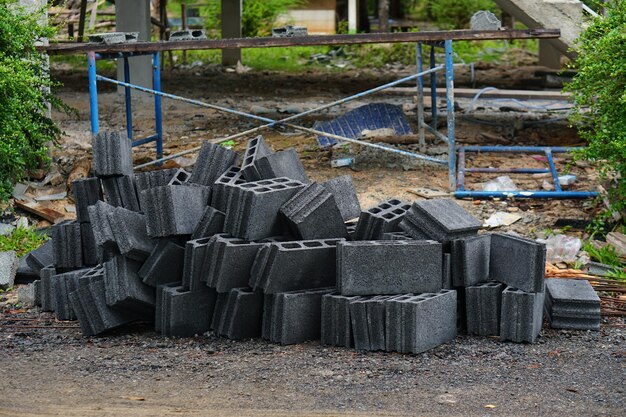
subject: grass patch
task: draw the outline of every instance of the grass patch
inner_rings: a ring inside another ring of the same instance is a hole
[[[29,228],[17,227],[11,234],[0,236],[0,251],[15,251],[19,258],[42,245],[49,238],[45,235],[38,232],[33,228]]]

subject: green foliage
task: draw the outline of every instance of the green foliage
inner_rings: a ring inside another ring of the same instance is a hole
[[[474,13],[480,10],[488,10],[495,13],[498,9],[493,0],[430,0],[430,6],[429,13],[435,23],[443,28],[458,29],[467,28],[471,18]]]
[[[592,260],[598,262],[608,265],[619,267],[621,266],[621,261],[615,249],[612,245],[608,244],[598,249],[595,245],[588,241],[583,244],[582,249],[587,252]]]
[[[15,251],[20,258],[27,253],[39,247],[48,239],[47,236],[39,233],[33,228],[27,228],[17,227],[10,235],[0,236],[0,252],[5,251]]]
[[[625,212],[626,206],[626,0],[617,0],[606,4],[607,16],[592,19],[589,26],[579,37],[576,49],[578,56],[575,64],[578,71],[572,82],[566,86],[566,91],[572,92],[575,102],[575,111],[571,120],[578,128],[581,137],[588,142],[588,146],[577,153],[576,157],[585,159],[597,164],[602,178],[612,185],[608,191],[613,211]]]
[[[24,177],[26,171],[37,168],[48,160],[46,143],[58,139],[60,132],[51,119],[46,116],[48,102],[57,107],[61,104],[48,92],[51,85],[46,71],[47,63],[44,55],[36,51],[34,41],[39,38],[52,36],[55,29],[40,25],[39,16],[35,13],[29,13],[17,5],[16,0],[0,0],[0,95],[1,99],[0,112],[0,200],[6,200],[11,192],[13,183]]]
[[[250,37],[271,36],[271,30],[280,15],[284,14],[291,8],[305,4],[306,0],[243,0],[242,21],[242,31],[244,37]],[[220,2],[212,2],[202,8],[201,13],[205,21],[205,26],[211,33],[216,34],[215,29],[221,27],[220,6]]]

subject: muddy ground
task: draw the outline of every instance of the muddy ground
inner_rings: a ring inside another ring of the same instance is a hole
[[[320,415],[623,415],[625,404],[625,333],[623,326],[607,320],[600,332],[573,332],[545,329],[536,345],[503,343],[495,339],[461,336],[453,342],[419,355],[358,352],[311,343],[293,346],[279,346],[258,340],[235,342],[217,338],[210,334],[190,339],[168,339],[155,334],[147,326],[137,325],[100,337],[84,339],[75,324],[56,322],[48,313],[6,309],[0,318],[0,415],[12,416],[51,415],[74,416],[93,415],[224,415],[229,416]],[[279,118],[389,81],[408,70],[352,71],[342,74],[228,73],[214,68],[164,74],[164,91]],[[447,190],[447,170],[374,153],[351,168],[330,168],[330,162],[339,152],[318,149],[312,136],[274,131],[265,135],[275,150],[296,147],[312,179],[321,180],[344,174],[352,175],[363,208],[393,197],[411,201],[418,197],[411,192],[420,187]],[[564,121],[540,124],[526,122],[554,117],[553,113],[518,114],[491,104],[470,117],[486,117],[497,124],[488,126],[459,120],[457,132],[462,143],[573,145],[580,141]],[[90,158],[88,98],[84,73],[56,72],[65,85],[59,95],[78,110],[78,115],[54,114],[65,132],[61,147],[53,153],[61,174],[72,179],[88,171]],[[196,146],[204,139],[219,138],[257,125],[247,120],[168,100],[163,105],[166,155]],[[533,238],[554,227],[558,219],[590,220],[596,207],[588,201],[467,201],[459,202],[482,221],[498,210],[521,214],[521,220],[506,228]],[[477,72],[478,86],[518,87],[535,85],[534,69],[486,69]],[[101,89],[100,104],[101,129],[125,127],[122,97],[110,89]],[[136,97],[134,134],[138,137],[150,134],[154,121],[151,99]],[[498,158],[482,155],[472,159],[472,164],[483,166],[544,166],[539,158],[517,156]],[[580,162],[570,168],[579,177],[574,189],[595,188],[595,172]],[[410,116],[413,105],[411,95],[383,95],[382,100],[403,105]],[[512,176],[520,187],[539,188],[545,178]],[[134,150],[135,163],[146,162],[155,154],[150,146]],[[356,106],[377,100],[362,100],[321,115],[330,118]],[[468,177],[468,185],[479,190],[487,177]],[[167,166],[189,166],[194,160],[187,157],[168,162]],[[72,201],[45,203],[60,210]],[[362,155],[361,148],[341,149],[353,155]],[[469,100],[458,100],[459,112],[469,106]],[[444,152],[431,138],[433,154]],[[563,169],[570,160],[559,158],[556,164]],[[303,121],[310,126],[314,118]]]

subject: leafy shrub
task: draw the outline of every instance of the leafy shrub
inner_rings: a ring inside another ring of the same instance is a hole
[[[12,184],[24,177],[26,172],[36,168],[48,161],[46,143],[58,139],[60,132],[51,119],[46,116],[48,102],[57,108],[62,105],[48,92],[51,85],[47,72],[47,58],[35,49],[34,41],[39,38],[53,36],[54,29],[43,25],[39,22],[40,14],[28,12],[18,5],[16,0],[0,0],[0,171],[0,200],[6,200],[12,191]]]
[[[594,18],[578,40],[576,48],[578,55],[575,65],[578,71],[572,82],[566,86],[566,90],[572,93],[575,101],[575,111],[571,119],[578,128],[581,137],[588,142],[588,146],[577,153],[576,157],[585,159],[597,164],[602,178],[611,185],[608,191],[613,210],[624,213],[626,208],[626,0],[617,0],[606,4],[607,16]]]
[[[9,234],[8,235],[0,236],[0,252],[5,251],[15,251],[19,257],[20,257],[37,248],[43,244],[48,238],[46,235],[38,233],[34,228],[28,228],[18,227]]]

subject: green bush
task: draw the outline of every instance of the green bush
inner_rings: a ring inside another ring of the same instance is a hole
[[[243,0],[242,21],[242,32],[244,37],[251,37],[270,36],[272,28],[280,15],[285,13],[291,8],[308,3],[304,0]],[[213,2],[202,8],[201,13],[205,20],[205,27],[210,30],[221,27],[220,8],[220,2]]]
[[[34,41],[42,37],[51,37],[55,29],[40,24],[39,19],[40,14],[27,12],[17,4],[16,0],[0,0],[0,189],[0,200],[6,200],[12,191],[12,184],[23,178],[28,170],[36,169],[48,161],[46,143],[58,139],[60,132],[51,119],[47,117],[47,103],[60,108],[60,103],[48,92],[51,85],[47,72],[47,61],[44,55],[36,51]]]
[[[575,101],[575,111],[571,119],[578,128],[581,137],[588,142],[588,146],[577,153],[577,157],[586,159],[597,164],[602,178],[611,185],[608,191],[613,210],[624,213],[626,208],[626,0],[617,0],[606,4],[607,16],[594,18],[578,40],[576,48],[578,57],[575,63],[577,73],[571,82],[566,86],[566,90],[572,93]]]

